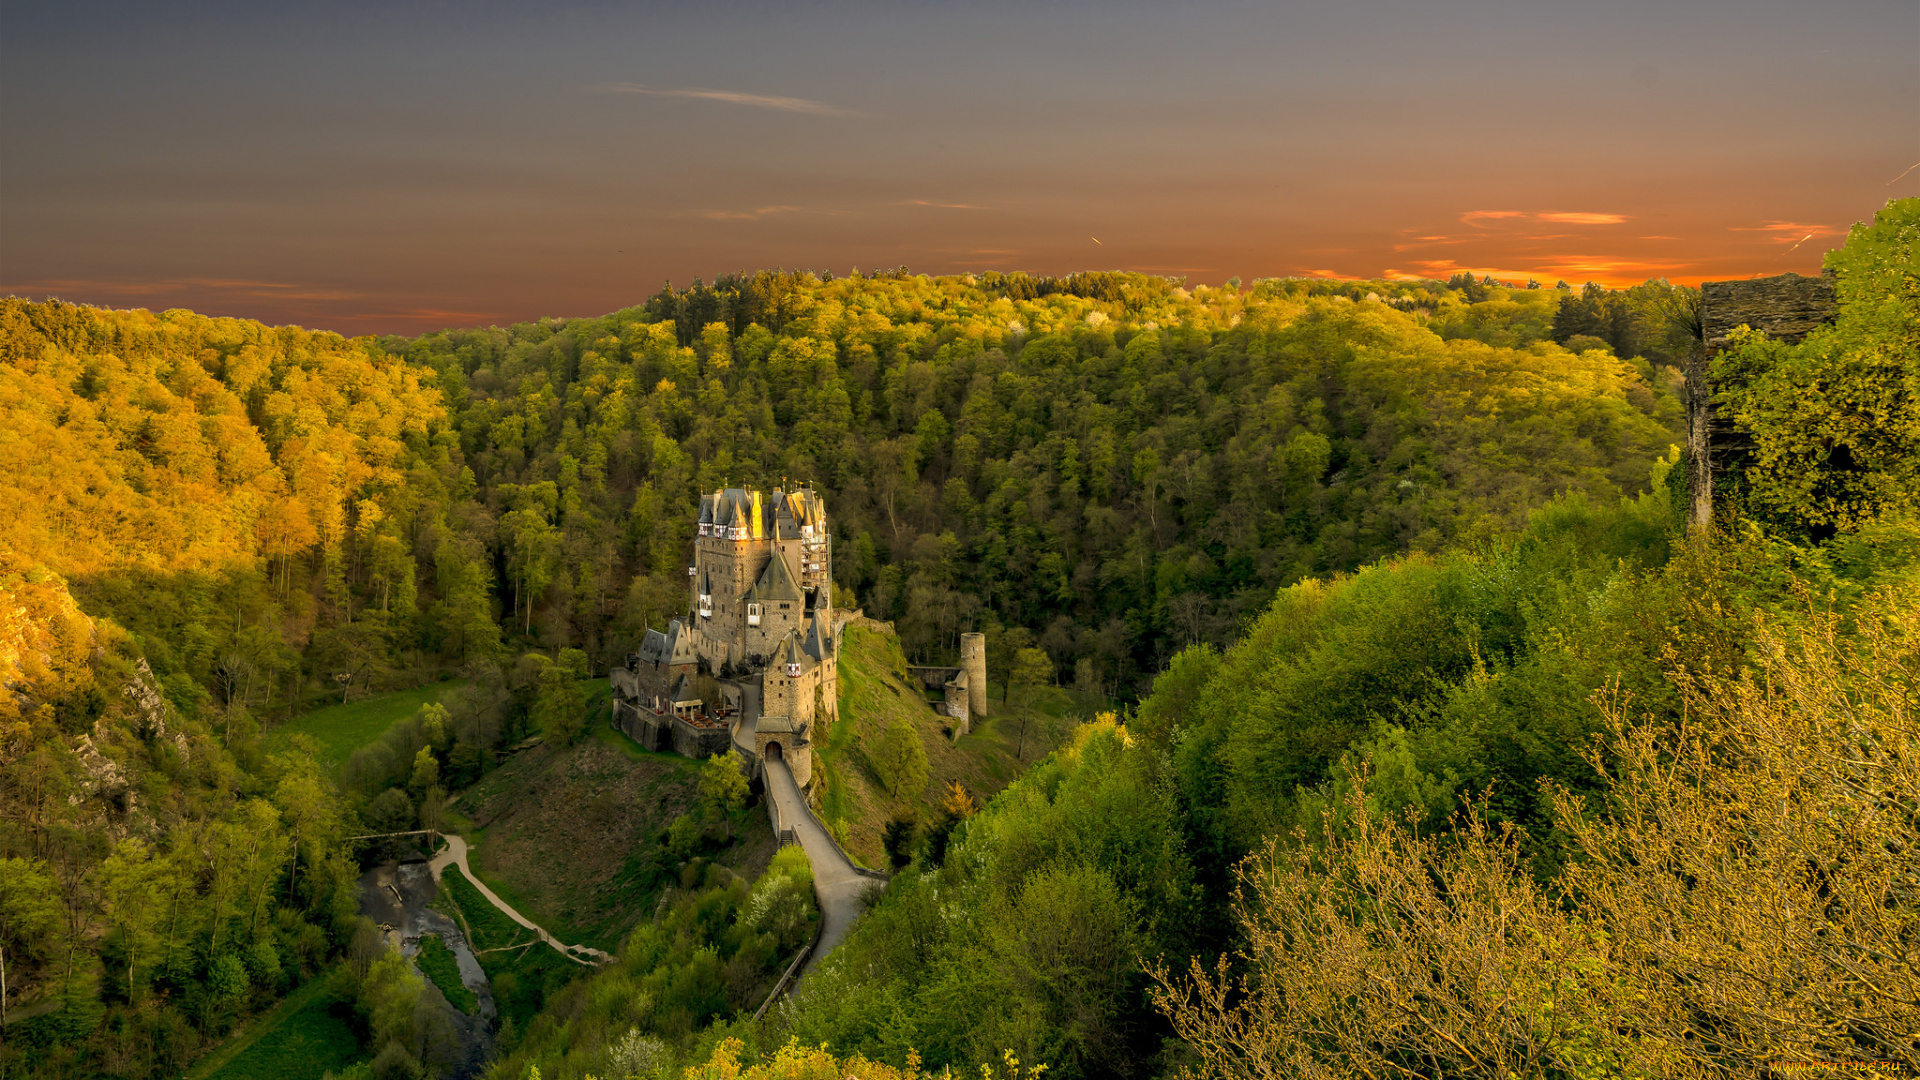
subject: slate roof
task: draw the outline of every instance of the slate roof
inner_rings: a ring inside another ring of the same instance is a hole
[[[646,632],[637,655],[639,660],[646,663],[664,663],[670,654],[670,647],[667,636],[660,631],[649,628]]]
[[[790,664],[801,664],[803,668],[812,666],[808,661],[807,654],[801,646],[798,632],[790,630],[775,647],[770,661],[771,665],[781,667]]]
[[[782,555],[776,550],[756,583],[748,590],[745,600],[762,602],[781,601],[797,602],[803,600],[803,593]]]
[[[697,524],[710,526],[709,532],[725,536],[724,530],[734,527],[745,527],[752,538],[796,539],[800,537],[802,528],[809,525],[819,527],[824,524],[825,510],[821,497],[811,490],[785,491],[775,489],[768,497],[753,489],[724,488],[702,496]]]
[[[702,703],[691,687],[689,677],[683,673],[675,683],[670,695],[673,706]]]
[[[667,642],[666,655],[668,664],[693,664],[697,658],[690,634],[683,625],[682,620],[676,618],[670,621],[668,630],[665,635]]]
[[[821,618],[817,615],[809,621],[809,627],[803,651],[816,661],[824,659],[831,649],[831,638],[824,635],[821,626]]]

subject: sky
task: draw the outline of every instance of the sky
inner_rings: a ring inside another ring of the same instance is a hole
[[[128,3],[67,0],[9,7],[0,46],[0,293],[117,307],[184,308],[351,333],[403,333],[615,311],[674,284],[765,266],[843,273],[904,265],[916,272],[1134,270],[1206,282],[1279,276],[1447,277],[1463,269],[1504,280],[1620,285],[1818,271],[1821,253],[1892,198],[1919,195],[1920,8],[1913,0],[1320,1],[1315,3],[679,3]]]

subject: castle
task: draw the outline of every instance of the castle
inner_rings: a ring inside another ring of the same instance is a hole
[[[784,760],[801,789],[810,785],[813,741],[831,726],[838,706],[837,653],[831,578],[831,547],[825,503],[813,489],[771,492],[729,487],[701,498],[690,577],[687,616],[671,620],[665,631],[648,630],[638,652],[613,673],[613,724],[645,747],[699,758],[734,747],[758,769],[768,759]]]

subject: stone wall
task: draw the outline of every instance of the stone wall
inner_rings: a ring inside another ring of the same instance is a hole
[[[678,718],[669,718],[673,752],[685,757],[700,759],[729,750],[730,744],[730,734],[728,726],[723,723],[716,723],[711,726],[699,726]]]
[[[617,697],[613,704],[612,724],[646,750],[658,752],[671,752],[690,758],[701,759],[728,749],[730,742],[729,727],[725,723],[713,722],[704,725],[638,707]]]
[[[942,691],[946,685],[962,673],[963,668],[958,666],[908,665],[908,671],[930,691]]]

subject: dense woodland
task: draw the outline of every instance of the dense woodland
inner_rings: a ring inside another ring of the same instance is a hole
[[[725,277],[601,318],[369,340],[199,316],[0,300],[0,591],[0,948],[20,1000],[57,1005],[0,1049],[0,1069],[59,1075],[171,1075],[260,1003],[356,955],[368,1038],[382,1040],[381,969],[356,942],[352,833],[434,820],[502,745],[533,731],[578,737],[578,676],[599,673],[684,605],[684,556],[700,491],[811,480],[828,494],[839,596],[896,625],[911,656],[948,657],[960,631],[988,631],[996,682],[1049,677],[1128,702],[981,810],[960,802],[943,822],[908,822],[894,846],[911,862],[852,938],[765,1027],[728,1024],[724,994],[670,1033],[634,1026],[707,951],[747,949],[748,884],[720,881],[681,914],[694,938],[643,927],[614,971],[566,993],[512,1059],[558,1075],[643,1073],[716,1053],[773,1053],[788,1035],[904,1067],[1044,1061],[1053,1075],[1153,1075],[1182,1065],[1253,1076],[1258,1054],[1340,1074],[1670,1075],[1741,1071],[1773,1054],[1914,1060],[1912,972],[1844,965],[1730,977],[1707,1011],[1679,957],[1620,942],[1660,918],[1656,865],[1719,891],[1689,909],[1696,957],[1759,882],[1815,892],[1865,955],[1914,955],[1915,905],[1891,883],[1915,872],[1912,718],[1920,465],[1920,298],[1914,202],[1894,203],[1832,256],[1844,302],[1837,323],[1794,346],[1748,336],[1714,362],[1724,411],[1753,436],[1710,539],[1683,536],[1680,371],[1692,351],[1689,289],[1514,289],[1494,283],[1268,281],[1190,290],[1158,277],[762,273]],[[1762,845],[1719,878],[1686,869],[1700,839],[1754,826],[1721,816],[1651,859],[1616,823],[1678,812],[1636,800],[1633,777],[1676,775],[1678,788],[1787,783],[1758,742],[1792,736],[1821,762],[1888,761],[1873,779],[1807,787],[1808,806],[1876,808],[1859,827]],[[470,683],[443,714],[424,713],[337,771],[262,732],[314,705],[458,673]],[[1418,942],[1386,932],[1416,922],[1484,940],[1484,902],[1523,918],[1472,980],[1444,930]],[[1508,1013],[1419,984],[1422,970],[1451,987],[1509,987]],[[1783,958],[1805,942],[1762,925],[1741,947]],[[1563,968],[1561,1012],[1516,1010]],[[1816,856],[1818,882],[1783,870],[1790,840]],[[1357,1002],[1378,1031],[1340,1026]],[[1429,897],[1394,885],[1457,881]],[[1761,983],[1792,1007],[1759,1009]],[[1864,716],[1835,744],[1834,716]]]

